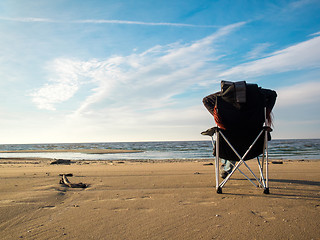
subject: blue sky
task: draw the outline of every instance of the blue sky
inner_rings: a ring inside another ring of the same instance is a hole
[[[213,120],[202,104],[202,97],[219,90],[221,80],[238,81],[244,80],[277,91],[278,97],[274,112],[274,138],[320,138],[320,2],[316,0],[239,1],[189,0],[140,0],[87,0],[1,0],[0,5],[0,143],[102,142],[123,141],[207,140],[199,133],[213,125]]]

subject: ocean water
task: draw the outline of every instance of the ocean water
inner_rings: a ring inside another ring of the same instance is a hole
[[[45,144],[4,144],[0,145],[0,151],[31,150],[58,149],[118,149],[141,150],[144,152],[128,153],[100,154],[90,154],[70,152],[54,153],[0,153],[0,158],[33,157],[39,157],[57,159],[84,160],[157,160],[168,159],[173,160],[178,159],[187,160],[208,159],[212,158],[212,145],[211,141],[164,141],[162,142],[123,142],[89,143],[67,143]],[[269,142],[269,159],[288,159],[299,160],[303,159],[310,160],[320,159],[320,139],[292,139],[288,140],[273,140]]]

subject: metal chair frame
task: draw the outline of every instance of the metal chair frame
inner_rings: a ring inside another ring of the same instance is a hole
[[[224,135],[219,127],[214,127],[202,133],[203,135],[207,135],[211,136],[212,145],[216,148],[215,165],[215,169],[216,193],[221,194],[224,186],[234,173],[237,170],[248,180],[256,187],[263,187],[264,191],[262,192],[269,195],[269,186],[268,151],[268,132],[271,132],[273,130],[267,126],[267,122],[265,119],[265,126],[262,127],[262,129],[251,145],[249,147],[245,153],[241,157],[239,154]],[[232,163],[233,167],[231,172],[224,180],[219,183],[219,161],[220,163],[219,154],[219,143],[220,135],[226,142],[239,159],[239,160],[234,166]],[[260,163],[259,156],[257,157],[257,161],[260,175],[260,179],[257,177],[244,160],[246,156],[252,148],[256,143],[262,134],[264,134],[264,140],[262,157],[262,161]],[[257,181],[258,185],[253,181],[242,171],[239,168],[243,163],[249,171]],[[216,135],[216,141],[214,141],[214,135]],[[265,161],[265,172],[263,167]]]

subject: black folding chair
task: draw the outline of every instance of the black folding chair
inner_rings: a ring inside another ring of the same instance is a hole
[[[208,96],[203,100],[205,106],[214,117],[217,126],[209,129],[201,133],[201,134],[210,136],[213,144],[213,154],[215,158],[216,189],[217,193],[222,193],[222,189],[228,181],[237,170],[256,187],[263,187],[265,194],[269,194],[268,169],[268,142],[271,138],[270,132],[272,131],[269,123],[268,118],[276,100],[276,94],[274,91],[260,88],[255,84],[247,84],[244,82],[237,82],[235,83],[222,81],[221,86],[221,92],[216,93]],[[220,158],[236,162],[232,170],[225,179],[219,183],[219,164]],[[257,159],[260,178],[255,174],[245,161],[253,158]],[[251,179],[238,167],[244,164],[255,179]],[[258,156],[262,156],[261,161]]]

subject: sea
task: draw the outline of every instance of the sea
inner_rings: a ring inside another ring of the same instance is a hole
[[[177,160],[184,161],[205,160],[212,159],[212,141],[162,141],[160,142],[112,142],[90,143],[62,143],[40,144],[0,144],[0,151],[13,151],[9,153],[0,153],[0,158],[23,158],[28,157],[33,158],[35,157],[57,159],[76,160],[101,160],[138,161]],[[320,139],[295,139],[277,140],[278,139],[269,141],[269,159],[296,160],[316,160],[320,159]],[[112,149],[135,150],[141,150],[141,152],[127,153],[97,154],[93,154],[77,152],[36,152],[36,150],[51,150],[84,149]],[[29,153],[13,152],[17,150],[35,150],[35,152]]]

